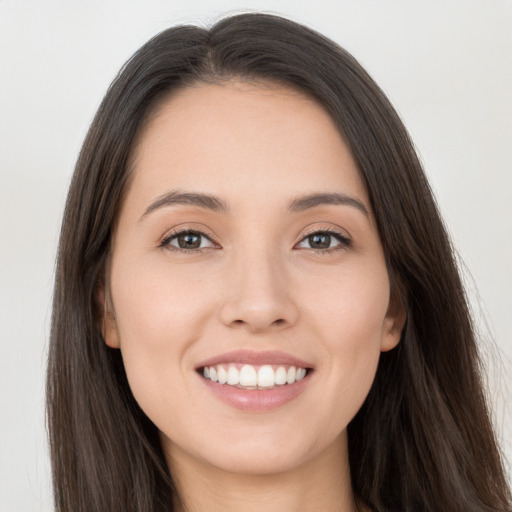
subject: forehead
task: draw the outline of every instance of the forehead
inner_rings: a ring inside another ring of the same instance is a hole
[[[171,189],[190,189],[230,198],[260,198],[266,202],[286,195],[290,197],[312,192],[327,192],[336,190],[357,196],[362,201],[367,202],[366,191],[352,156],[331,117],[315,100],[293,89],[274,85],[237,82],[219,84],[199,84],[174,93],[160,104],[142,129],[134,152],[132,184],[128,196],[136,194],[139,209],[152,198]]]

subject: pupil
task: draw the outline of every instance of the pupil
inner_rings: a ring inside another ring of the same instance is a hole
[[[314,248],[325,249],[330,247],[330,235],[320,234],[316,234],[309,237],[310,241],[310,245]]]
[[[178,236],[178,243],[181,248],[199,248],[201,243],[199,235],[191,233],[183,234]]]

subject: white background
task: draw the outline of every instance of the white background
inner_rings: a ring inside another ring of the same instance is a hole
[[[387,93],[411,131],[456,247],[466,267],[468,290],[482,334],[482,348],[488,359],[490,397],[504,449],[512,461],[512,418],[510,414],[512,339],[512,2],[507,0],[461,1],[380,0],[266,1],[237,2],[228,0],[146,1],[59,1],[0,0],[0,512],[50,511],[52,507],[44,416],[44,379],[55,252],[63,206],[74,163],[87,128],[109,83],[127,58],[152,35],[176,23],[209,24],[228,12],[249,9],[275,12],[304,23],[331,37],[354,54]]]

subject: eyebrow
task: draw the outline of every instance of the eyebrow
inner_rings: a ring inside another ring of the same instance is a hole
[[[153,211],[166,206],[183,205],[189,205],[196,206],[214,211],[227,213],[229,210],[227,203],[223,200],[214,196],[201,193],[187,192],[182,192],[178,190],[174,190],[159,197],[149,205],[140,219],[141,220]]]
[[[152,212],[163,207],[179,205],[190,205],[218,212],[229,213],[229,206],[225,201],[218,197],[208,194],[192,192],[183,192],[178,190],[174,190],[155,199],[148,207],[140,218],[141,221]],[[296,213],[324,205],[344,205],[351,206],[356,208],[369,217],[369,210],[360,200],[341,193],[313,193],[292,200],[288,206],[288,211],[292,213]]]
[[[356,208],[369,217],[369,210],[361,201],[353,197],[340,193],[314,193],[309,195],[292,200],[288,206],[288,210],[293,213],[302,211],[324,205],[344,205],[351,206]]]

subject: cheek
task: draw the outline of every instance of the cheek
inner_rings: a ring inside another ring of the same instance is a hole
[[[198,278],[184,276],[182,270],[181,277],[158,271],[158,267],[154,266],[150,269],[142,270],[140,266],[119,261],[113,268],[111,279],[117,326],[124,365],[132,393],[147,415],[151,417],[158,417],[158,411],[166,410],[169,404],[164,403],[164,398],[169,396],[169,387],[173,390],[172,396],[178,401],[185,392],[182,385],[183,375],[187,370],[185,366],[187,349],[198,339],[208,316],[210,300],[205,285]],[[138,272],[128,272],[129,268],[138,268]]]
[[[310,288],[314,293],[309,293],[308,301],[304,301],[304,308],[309,309],[311,316],[318,319],[327,331],[330,342],[344,350],[355,353],[362,351],[367,347],[379,348],[389,303],[389,283],[385,267],[378,266],[373,269],[369,264],[358,271],[344,272],[330,279],[324,279],[322,287]]]
[[[120,262],[114,269],[111,280],[113,292],[113,298],[122,344],[136,344],[148,350],[170,348],[176,349],[182,344],[187,342],[187,338],[193,336],[193,330],[202,318],[202,313],[209,300],[209,286],[200,278],[201,272],[191,272],[178,267],[171,272],[168,265],[153,265],[150,259],[149,264],[143,265],[136,262]],[[182,335],[189,332],[189,336]],[[129,271],[136,268],[135,272]],[[169,343],[172,338],[173,343]]]
[[[321,359],[325,361],[329,384],[333,400],[335,396],[344,397],[349,415],[354,415],[362,404],[373,383],[381,352],[381,344],[385,331],[385,321],[389,300],[389,284],[386,271],[381,269],[372,273],[371,268],[367,266],[367,272],[348,274],[324,287],[323,293],[315,296],[310,302],[310,310],[311,318],[315,318],[318,332],[322,334],[321,343],[324,354]]]

